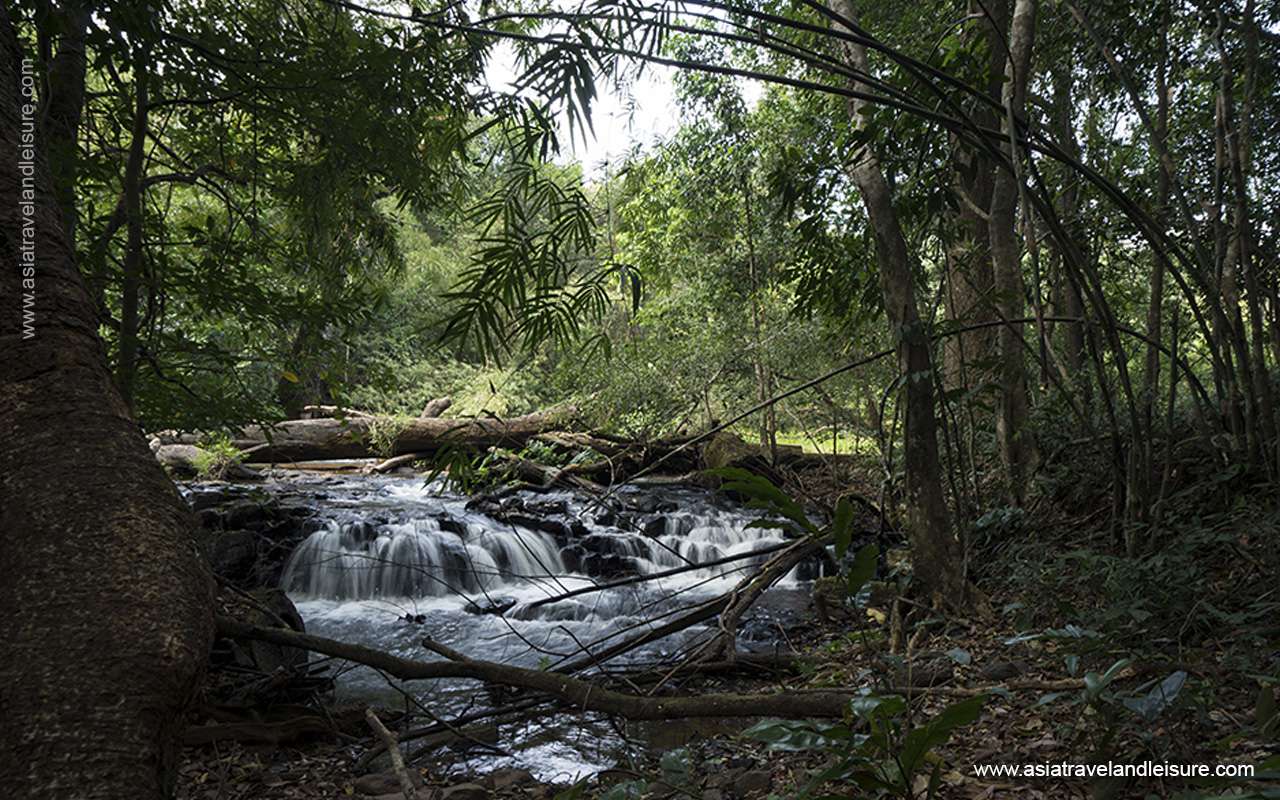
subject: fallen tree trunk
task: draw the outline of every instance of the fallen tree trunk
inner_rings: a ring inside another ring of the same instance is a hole
[[[554,410],[517,417],[466,420],[431,418],[359,417],[289,420],[267,427],[255,426],[244,430],[233,441],[234,446],[243,451],[245,462],[264,463],[388,456],[416,453],[433,454],[447,447],[483,448],[496,446],[519,447],[537,434],[556,429],[567,422],[572,410]]]
[[[456,678],[470,679],[548,694],[577,709],[612,714],[635,720],[663,720],[689,718],[728,717],[838,718],[843,716],[849,703],[858,694],[853,691],[784,692],[772,694],[711,693],[694,696],[647,696],[616,691],[564,674],[471,659],[427,640],[424,646],[446,657],[441,661],[423,661],[404,658],[363,646],[298,632],[254,626],[226,617],[218,617],[218,633],[231,638],[262,641],[299,648],[373,667],[401,680]]]

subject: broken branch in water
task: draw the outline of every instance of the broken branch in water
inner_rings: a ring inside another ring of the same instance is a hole
[[[857,693],[853,690],[764,694],[713,693],[696,696],[643,696],[611,690],[591,682],[560,673],[537,670],[480,660],[423,661],[404,658],[372,648],[303,633],[257,626],[220,616],[216,625],[222,635],[237,639],[262,641],[299,648],[374,667],[402,680],[458,678],[475,680],[545,693],[576,709],[613,714],[635,720],[665,720],[687,718],[727,717],[838,718],[844,714],[848,703]]]

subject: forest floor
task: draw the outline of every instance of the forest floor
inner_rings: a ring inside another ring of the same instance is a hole
[[[987,535],[974,555],[979,583],[989,595],[996,616],[985,620],[951,617],[913,604],[850,606],[828,582],[817,585],[811,620],[786,636],[802,654],[795,673],[770,679],[711,677],[685,681],[680,691],[804,691],[828,686],[865,688],[870,696],[898,695],[909,699],[901,711],[881,717],[885,746],[861,740],[858,727],[807,729],[793,726],[745,736],[739,723],[708,733],[707,726],[671,724],[660,746],[637,739],[633,759],[576,786],[542,785],[518,770],[444,780],[424,768],[418,797],[439,800],[498,798],[664,797],[709,800],[766,797],[866,797],[927,797],[952,798],[1156,798],[1220,796],[1280,797],[1277,781],[978,777],[975,764],[1267,764],[1268,776],[1280,776],[1275,694],[1280,678],[1280,553],[1266,543],[1276,541],[1280,518],[1262,507],[1239,507],[1172,520],[1161,546],[1140,560],[1118,556],[1110,533],[1091,523],[1099,515],[1038,514],[1035,543],[1017,534],[1030,523],[1022,519]],[[367,730],[351,730],[344,738],[294,746],[224,744],[186,750],[178,798],[273,800],[401,795],[390,773],[360,776],[352,764],[370,743]],[[894,758],[926,737],[930,751],[891,794],[864,790],[854,783],[888,764],[892,784]],[[980,695],[986,698],[977,720],[948,732],[929,728],[947,708]],[[836,762],[844,762],[843,778],[812,785],[813,777]]]

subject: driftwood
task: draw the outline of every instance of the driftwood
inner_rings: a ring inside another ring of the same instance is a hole
[[[416,461],[427,458],[429,454],[416,452],[412,452],[392,457],[377,463],[366,466],[363,471],[368,473],[379,474],[389,472],[399,467],[411,465]]]

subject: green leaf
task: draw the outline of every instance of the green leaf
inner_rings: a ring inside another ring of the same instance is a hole
[[[986,700],[984,695],[953,704],[945,709],[923,726],[910,732],[905,738],[899,759],[908,779],[928,752],[949,739],[953,731],[976,721]]]
[[[857,595],[870,580],[874,577],[880,548],[874,543],[869,543],[861,548],[855,556],[847,576],[846,590],[849,596]]]
[[[847,498],[843,497],[836,504],[832,528],[835,545],[835,554],[837,558],[842,558],[847,551],[851,543],[853,528],[854,511],[852,505]]]

